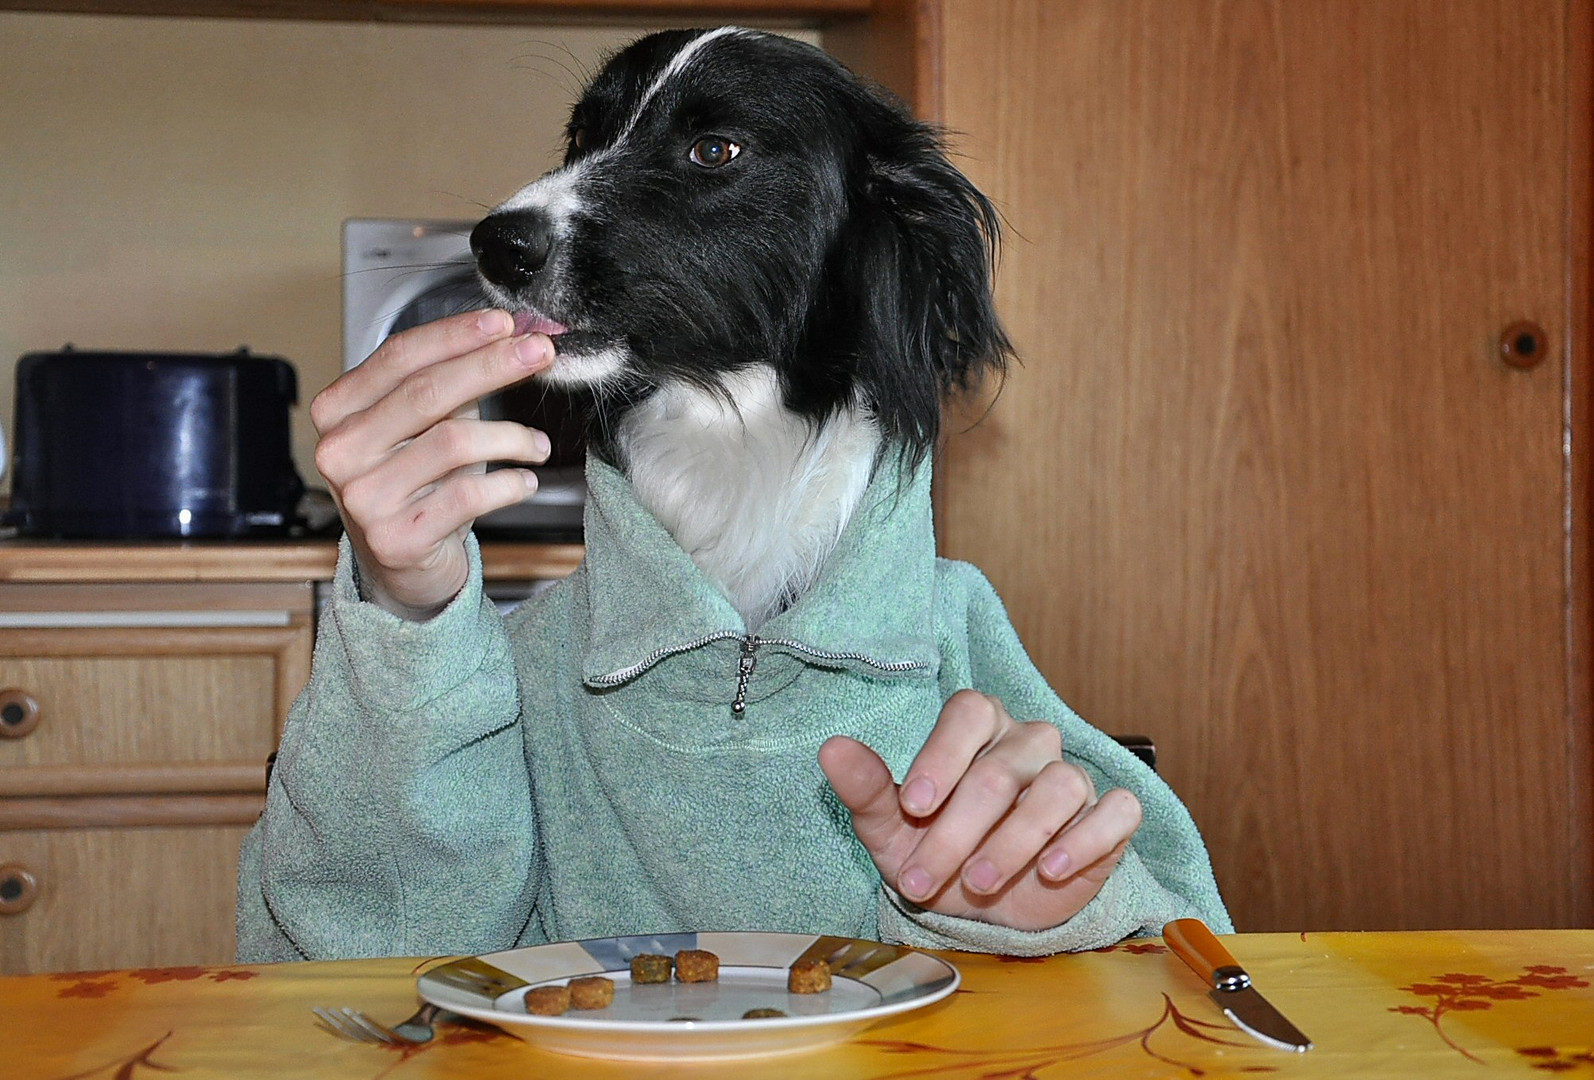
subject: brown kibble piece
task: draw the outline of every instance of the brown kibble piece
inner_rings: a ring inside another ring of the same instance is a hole
[[[689,983],[718,981],[719,958],[715,953],[704,950],[682,950],[675,954],[675,966],[676,976],[679,981]]]
[[[569,984],[571,1008],[582,1010],[594,1010],[608,1007],[613,1002],[615,986],[612,980],[601,976],[586,976],[572,979]]]
[[[549,1016],[564,1014],[570,1006],[571,1000],[570,987],[561,985],[537,987],[528,990],[524,998],[526,1010],[529,1014]]]
[[[743,1014],[743,1019],[781,1018],[788,1015],[782,1010],[774,1008],[755,1008],[749,1010]]]
[[[800,960],[793,964],[788,973],[788,990],[793,993],[802,994],[809,994],[827,991],[831,988],[831,974],[827,962],[821,959]]]
[[[672,962],[669,957],[655,954],[638,954],[630,960],[631,975],[633,983],[644,984],[664,983],[670,981]]]

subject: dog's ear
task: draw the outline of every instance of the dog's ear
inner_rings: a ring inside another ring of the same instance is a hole
[[[993,204],[949,161],[939,134],[885,101],[863,111],[865,156],[852,188],[850,220],[839,242],[838,285],[859,306],[853,310],[859,379],[888,437],[900,441],[914,460],[935,447],[943,404],[951,394],[974,388],[987,373],[1001,373],[1013,351],[995,310],[991,289],[1001,224]]]

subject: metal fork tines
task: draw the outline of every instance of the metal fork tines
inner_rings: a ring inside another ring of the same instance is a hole
[[[351,1041],[400,1046],[428,1042],[432,1038],[431,1021],[437,1010],[434,1006],[424,1006],[415,1016],[392,1028],[375,1021],[361,1011],[346,1007],[335,1009],[316,1007],[311,1011],[332,1033]]]

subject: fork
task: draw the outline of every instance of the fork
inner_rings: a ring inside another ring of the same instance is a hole
[[[389,1027],[352,1008],[328,1009],[316,1006],[312,1011],[330,1032],[352,1041],[398,1046],[423,1044],[434,1038],[433,1023],[441,1009],[428,1002],[413,1015],[399,1024]],[[475,958],[444,964],[426,975],[442,985],[491,999],[527,985],[525,981]]]
[[[351,1041],[399,1046],[424,1044],[434,1038],[433,1023],[439,1010],[437,1005],[426,1003],[409,1018],[392,1027],[381,1024],[360,1011],[350,1008],[330,1009],[316,1007],[311,1010],[323,1024],[335,1034]]]

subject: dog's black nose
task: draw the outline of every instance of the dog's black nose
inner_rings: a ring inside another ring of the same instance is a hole
[[[552,225],[544,214],[532,209],[492,214],[476,225],[471,234],[470,245],[482,276],[494,285],[513,291],[529,286],[538,270],[546,263],[553,241]]]

